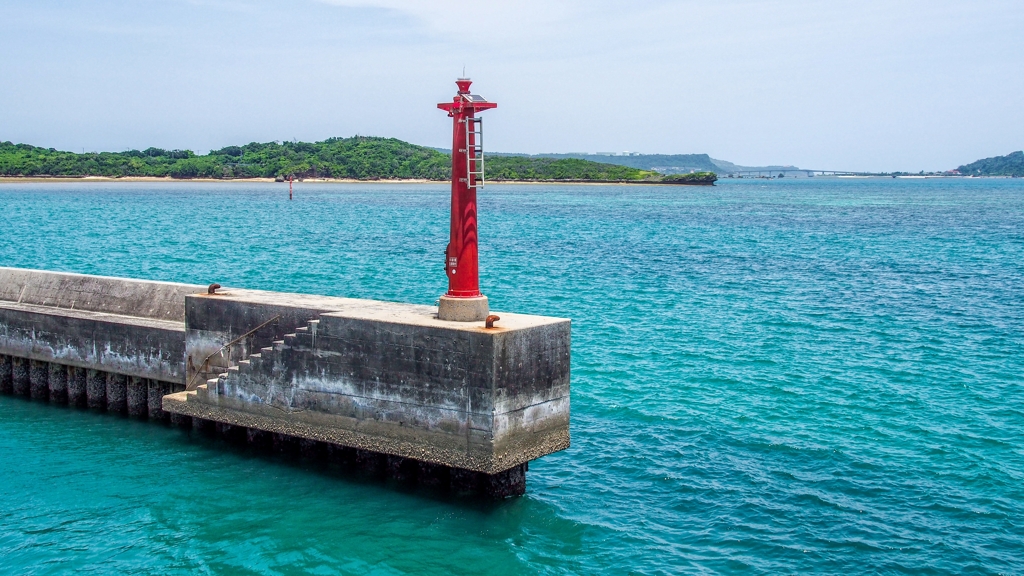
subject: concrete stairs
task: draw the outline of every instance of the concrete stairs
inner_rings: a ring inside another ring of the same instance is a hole
[[[283,376],[284,368],[283,355],[288,354],[295,348],[309,350],[314,349],[320,320],[315,319],[307,321],[307,326],[297,327],[294,332],[284,335],[282,340],[274,340],[271,346],[261,348],[259,352],[250,354],[248,358],[228,367],[226,372],[219,374],[217,378],[210,378],[205,384],[198,387],[200,395],[207,397],[226,395],[242,378],[257,379],[268,381],[279,379]]]

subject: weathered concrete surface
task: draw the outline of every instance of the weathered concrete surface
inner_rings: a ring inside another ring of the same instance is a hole
[[[406,458],[372,452],[350,447],[197,418],[189,418],[192,433],[218,437],[236,446],[300,457],[307,461],[339,466],[347,471],[377,477],[386,478],[409,485],[413,484],[458,493],[475,493],[497,498],[503,498],[525,494],[527,464],[520,465],[497,474],[489,474],[473,471],[456,469]]]
[[[14,366],[19,365],[19,394],[30,396],[32,400],[90,408],[117,413],[126,413],[132,417],[142,419],[167,420],[170,415],[161,409],[162,396],[184,388],[184,384],[175,384],[58,364],[0,355],[0,394],[14,394]],[[155,392],[151,402],[149,392],[151,386]],[[24,366],[27,366],[27,382],[25,374]]]
[[[30,397],[34,400],[48,401],[48,363],[35,360],[31,360],[29,369],[30,389]]]
[[[12,365],[12,359],[9,355],[0,354],[0,394],[13,394]]]
[[[188,294],[206,291],[206,286],[108,277],[16,268],[0,267],[0,301],[59,309],[99,312],[123,316],[180,322],[184,321],[184,297]]]
[[[503,313],[495,329],[486,329],[482,322],[439,321],[435,308],[353,299],[228,289],[212,295],[202,286],[0,268],[0,392],[157,420],[199,430],[216,425],[224,436],[288,451],[333,450],[398,479],[415,477],[458,487],[468,483],[492,494],[516,495],[524,490],[526,462],[569,446],[569,320]]]
[[[147,416],[150,420],[167,422],[169,419],[169,414],[162,409],[162,398],[166,395],[172,393],[171,384],[155,380],[147,380]]]
[[[86,392],[87,406],[92,409],[97,410],[106,410],[106,374],[102,371],[91,369],[86,370]]]
[[[438,304],[438,312],[437,316],[440,320],[461,322],[484,321],[489,314],[489,302],[487,297],[483,296],[468,298],[454,298],[442,295],[439,299]]]
[[[148,400],[147,396],[148,388],[148,384],[146,379],[137,377],[131,377],[127,379],[127,411],[129,416],[137,418],[148,418]]]
[[[494,475],[568,446],[570,325],[569,320],[504,313],[494,329],[485,329],[482,323],[438,321],[433,307],[233,289],[218,294],[186,296],[187,354],[192,360],[190,381],[197,381],[216,369],[223,374],[186,392],[164,397],[164,409],[175,413],[463,469]],[[201,371],[201,362],[227,342],[277,316],[278,320],[246,344],[247,360],[239,353],[226,353]]]
[[[29,360],[25,358],[17,357],[12,358],[12,382],[13,392],[15,395],[28,396],[30,392],[29,365]]]
[[[186,335],[186,381],[191,389],[224,372],[229,368],[277,340],[301,327],[306,327],[309,320],[320,314],[371,301],[301,294],[291,294],[254,290],[221,290],[215,295],[201,294],[186,299],[185,313]],[[267,323],[271,322],[225,350],[226,344]]]
[[[68,404],[77,407],[83,407],[87,405],[87,369],[79,367],[68,367],[69,378],[68,381]]]
[[[88,368],[96,368],[123,374],[169,381],[184,381],[184,323],[123,317],[99,313],[68,311],[12,304],[0,301],[0,351],[13,356]]]
[[[127,413],[127,377],[122,374],[115,374],[111,373],[106,375],[106,410],[109,412],[122,414]]]
[[[68,396],[68,375],[69,367],[63,365],[50,363],[49,368],[48,380],[49,392],[48,397],[51,402],[62,404],[67,402]]]
[[[184,382],[184,299],[186,294],[207,291],[201,286],[7,268],[0,267],[0,353],[31,360],[101,370],[112,373],[173,382]]]

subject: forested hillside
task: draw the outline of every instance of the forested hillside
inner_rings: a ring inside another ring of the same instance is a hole
[[[994,176],[1005,176],[1024,177],[1024,151],[1018,151],[1004,156],[1000,156],[978,160],[972,163],[958,167],[960,174],[967,175]]]
[[[250,143],[243,146],[229,146],[200,156],[188,150],[167,150],[152,148],[122,152],[76,153],[7,142],[0,143],[0,176],[97,176],[120,177],[136,176],[227,179],[260,177],[337,178],[369,180],[382,179],[416,179],[445,180],[450,178],[450,156],[431,148],[418,146],[392,138],[358,137],[333,138],[319,142]],[[575,159],[494,156],[487,158],[487,179],[493,180],[655,181],[661,177],[652,171]]]
[[[412,178],[445,179],[450,172],[450,161],[446,156],[431,149],[412,145],[395,139],[361,137],[335,138],[316,143],[294,142],[251,143],[243,146],[230,146],[199,156],[188,150],[167,150],[152,148],[115,153],[106,152],[80,154],[11,143],[0,144],[0,174],[32,176],[168,176],[174,178],[240,178],[288,176],[368,179],[383,178]]]

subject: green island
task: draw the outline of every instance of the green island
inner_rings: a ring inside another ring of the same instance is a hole
[[[966,176],[997,176],[1024,177],[1024,151],[1016,151],[1004,156],[1000,156],[983,159],[958,167],[959,173]]]
[[[394,138],[356,136],[348,138],[332,138],[318,142],[272,142],[230,146],[200,156],[189,150],[165,150],[157,148],[119,152],[77,153],[0,141],[0,177],[151,177],[181,179],[224,179],[273,178],[278,180],[315,178],[367,180],[419,179],[437,181],[449,180],[451,175],[451,156],[432,148],[414,145]],[[662,175],[655,171],[572,158],[552,158],[495,155],[486,157],[486,176],[488,181],[630,182],[660,184],[712,185],[718,178],[714,172]]]

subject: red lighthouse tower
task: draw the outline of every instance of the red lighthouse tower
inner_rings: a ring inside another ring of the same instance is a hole
[[[445,252],[445,268],[449,283],[449,289],[439,302],[438,318],[442,320],[461,321],[480,321],[487,317],[489,310],[487,298],[479,291],[479,283],[476,192],[484,183],[484,162],[482,144],[482,119],[475,116],[477,112],[498,107],[496,103],[488,102],[481,97],[470,93],[471,79],[461,78],[456,81],[459,91],[451,102],[438,103],[438,108],[447,111],[453,122],[451,209],[450,240]]]

